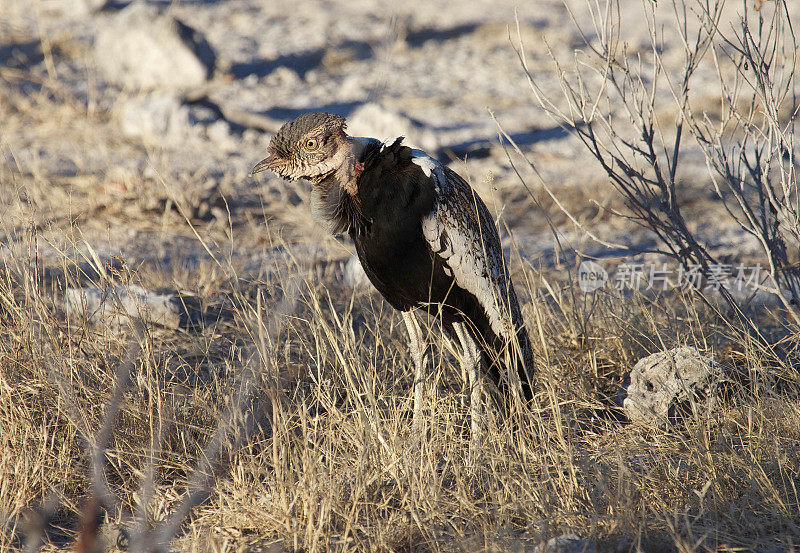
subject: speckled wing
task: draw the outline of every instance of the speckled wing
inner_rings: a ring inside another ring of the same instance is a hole
[[[475,296],[485,311],[492,329],[497,336],[510,341],[517,330],[523,328],[523,322],[517,298],[504,261],[499,235],[488,209],[474,190],[457,174],[420,151],[415,150],[413,160],[433,182],[437,198],[435,210],[422,220],[423,234],[435,255],[439,256],[451,272],[456,284]],[[521,344],[524,363],[530,368],[531,356],[527,335],[525,333]]]

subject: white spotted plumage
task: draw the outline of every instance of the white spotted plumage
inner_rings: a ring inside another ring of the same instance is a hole
[[[432,172],[436,170],[437,166],[442,167],[435,160],[422,151],[414,149],[412,152],[412,162],[419,166],[423,171],[427,177],[431,177]]]
[[[498,233],[487,207],[467,183],[455,173],[422,152],[415,150],[412,161],[421,167],[425,174],[433,180],[436,196],[435,209],[422,220],[422,231],[433,252],[441,258],[454,277],[456,284],[474,295],[484,309],[493,331],[500,337],[511,340],[515,333],[514,329],[522,327],[522,319],[515,293],[509,286],[509,277],[504,261]]]

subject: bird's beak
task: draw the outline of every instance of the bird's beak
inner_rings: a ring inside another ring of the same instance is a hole
[[[265,170],[273,170],[280,163],[280,159],[273,153],[266,158],[257,163],[253,168],[250,173],[251,176],[256,174]]]

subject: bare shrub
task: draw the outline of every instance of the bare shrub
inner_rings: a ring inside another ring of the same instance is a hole
[[[547,94],[529,67],[521,40],[517,51],[537,103],[560,126],[579,139],[608,176],[612,185],[623,197],[628,210],[624,215],[656,235],[662,247],[653,253],[665,254],[686,266],[698,265],[706,277],[724,263],[687,220],[683,205],[687,194],[680,180],[689,139],[703,152],[711,182],[728,218],[759,242],[770,280],[762,288],[778,298],[795,323],[800,322],[795,304],[800,303],[800,267],[797,255],[800,238],[800,199],[797,180],[798,154],[795,143],[795,125],[798,107],[797,44],[785,0],[763,5],[758,12],[742,0],[734,16],[726,0],[677,0],[641,3],[649,35],[649,48],[635,51],[625,39],[618,0],[586,1],[591,24],[585,29],[570,12],[584,42],[569,65],[550,50],[562,95]],[[723,283],[719,291],[745,329],[757,335],[758,329],[744,308],[744,301]],[[698,69],[711,64],[720,86],[717,105],[704,105]],[[677,74],[664,62],[663,45],[669,39],[677,39],[684,58]],[[591,238],[609,246],[605,241],[589,232]],[[565,209],[548,187],[558,206]],[[665,116],[665,107],[674,108]]]

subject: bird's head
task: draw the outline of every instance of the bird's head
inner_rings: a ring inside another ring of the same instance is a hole
[[[349,152],[347,136],[344,131],[345,127],[345,119],[338,115],[322,112],[315,112],[302,115],[283,125],[272,139],[268,148],[268,157],[256,164],[251,175],[268,169],[285,178],[292,179],[304,179],[318,183],[339,169],[346,160]]]

